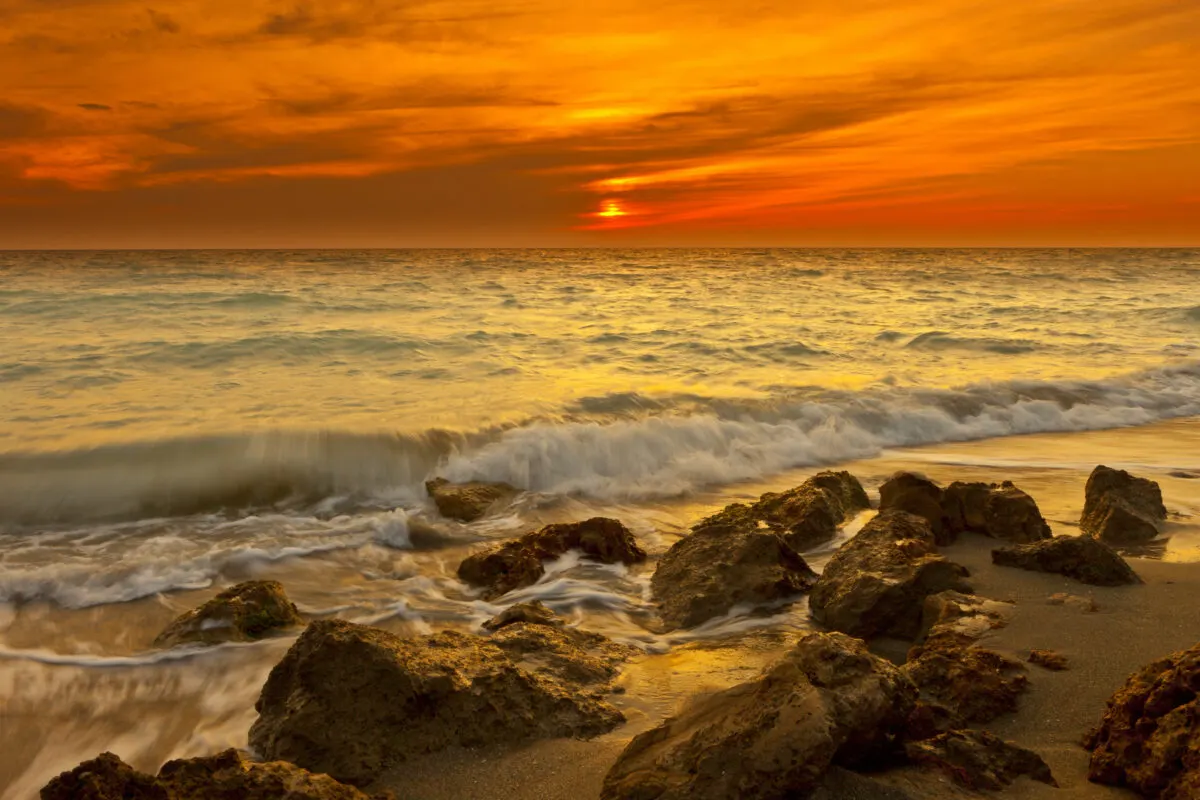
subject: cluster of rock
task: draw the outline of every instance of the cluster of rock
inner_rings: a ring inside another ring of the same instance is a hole
[[[821,472],[790,492],[765,494],[753,505],[733,504],[694,525],[690,533],[679,540],[660,559],[651,580],[651,592],[666,629],[691,628],[730,612],[736,606],[758,606],[789,601],[814,586],[818,577],[799,552],[835,538],[839,524],[870,505],[860,482],[847,472]]]
[[[460,564],[456,575],[466,584],[483,589],[484,598],[494,599],[514,590],[535,584],[545,573],[544,562],[557,558],[573,550],[579,550],[585,557],[604,563],[619,563],[630,565],[645,561],[646,555],[631,531],[618,520],[598,517],[581,522],[549,525],[514,540],[471,555]]]
[[[314,774],[293,764],[279,761],[264,763],[250,761],[237,751],[232,749],[210,757],[168,761],[155,777],[137,771],[111,753],[106,752],[53,779],[40,791],[41,800],[212,800],[218,798],[249,800],[395,800],[390,792],[368,795],[353,787],[341,783],[326,775]]]
[[[808,592],[811,616],[831,632],[806,634],[758,679],[699,699],[677,716],[634,738],[609,771],[601,793],[606,800],[840,795],[836,787],[872,785],[877,778],[852,771],[893,767],[939,771],[966,789],[1000,789],[1021,776],[1055,784],[1040,756],[975,727],[1015,710],[1029,682],[1024,663],[980,645],[989,631],[1006,624],[1013,606],[971,594],[968,571],[937,551],[967,532],[1010,542],[992,553],[995,564],[1052,572],[1102,586],[1136,583],[1139,578],[1104,540],[1131,542],[1165,518],[1156,484],[1099,466],[1089,482],[1083,536],[1053,537],[1034,500],[1012,484],[954,483],[944,489],[920,476],[901,472],[882,486],[880,512],[835,553],[818,576],[800,552],[830,542],[845,521],[870,506],[860,483],[847,472],[823,472],[789,492],[764,495],[754,504],[734,504],[699,522],[663,555],[650,582],[665,628],[692,628],[741,607],[775,607]],[[211,797],[364,800],[363,788],[388,768],[452,746],[475,747],[553,737],[593,737],[625,721],[608,697],[630,648],[567,625],[540,602],[513,605],[484,624],[484,636],[448,631],[408,639],[343,620],[312,621],[268,676],[248,738],[263,764],[230,750],[212,757],[168,762],[155,777],[139,772],[107,753],[57,777],[41,791],[43,800],[190,800]],[[1148,797],[1200,797],[1200,649],[1199,645],[1140,670],[1111,700],[1102,724],[1089,737],[1091,780],[1131,788]],[[544,562],[572,551],[605,563],[637,564],[647,558],[633,533],[616,519],[595,519],[547,527],[467,557],[458,576],[491,599],[537,582],[545,573]],[[254,640],[303,622],[277,582],[254,581],[233,587],[174,621],[155,642],[164,646]],[[472,520],[512,494],[484,484],[455,487],[432,481],[429,491],[445,515]],[[893,664],[869,652],[866,641],[877,636],[913,641],[904,664]],[[1028,662],[1063,670],[1067,661],[1054,652],[1034,650]]]

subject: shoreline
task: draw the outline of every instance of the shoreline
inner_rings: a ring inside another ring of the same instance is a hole
[[[1057,674],[1029,665],[1030,690],[1021,698],[1021,710],[984,727],[1043,755],[1062,785],[1057,791],[1024,779],[996,796],[1041,798],[1127,797],[1132,795],[1085,782],[1087,755],[1077,742],[1102,716],[1106,699],[1136,667],[1200,641],[1200,608],[1188,602],[1200,589],[1200,563],[1130,558],[1130,563],[1146,582],[1143,586],[1114,589],[1086,586],[1062,577],[992,566],[987,554],[998,542],[971,534],[942,553],[972,570],[975,591],[981,596],[1018,601],[1009,625],[991,632],[980,644],[1022,658],[1030,647],[1055,649],[1070,657],[1071,669]],[[615,731],[590,741],[546,740],[505,751],[447,751],[400,766],[379,783],[403,790],[406,800],[441,800],[472,796],[483,788],[516,800],[587,800],[598,796],[599,781],[630,738],[701,694],[748,680],[786,648],[796,628],[812,627],[803,601],[778,618],[788,631],[761,629],[720,639],[673,646],[667,653],[641,655],[627,666],[617,703],[631,719]],[[1079,434],[1032,434],[1014,447],[1012,438],[920,448],[842,465],[871,486],[898,468],[912,468],[940,481],[1011,478],[1036,498],[1056,534],[1075,533],[1085,477],[1069,466],[991,463],[1002,450],[1046,452],[1070,436],[1079,451],[1116,450],[1157,441],[1149,471],[1162,483],[1170,507],[1180,508],[1199,482],[1167,476],[1175,452],[1192,452],[1189,437],[1164,438],[1166,431],[1200,434],[1200,418],[1142,428]],[[199,755],[220,750],[222,731],[244,737],[261,680],[291,640],[283,638],[228,653],[198,655],[195,664],[178,664],[166,672],[150,666],[125,672],[158,677],[161,687],[193,681],[194,704],[184,714],[204,714],[205,700],[221,685],[219,664],[239,664],[234,681],[250,703],[220,696],[220,725],[205,728],[196,717],[183,723],[199,725],[192,733],[180,729],[169,751],[147,745],[147,736],[121,734],[103,724],[87,737],[92,751],[53,754],[37,747],[37,737],[14,749],[0,769],[10,783],[0,798],[22,800],[54,774],[111,747],[137,768],[155,770],[166,756]],[[95,640],[114,634],[131,651],[143,650],[158,623],[214,593],[206,588],[71,612],[46,607],[20,623],[31,638],[42,625],[84,629],[106,619]],[[82,709],[112,690],[123,668],[59,667],[2,659],[0,670],[10,696],[41,681],[54,692],[54,676],[75,672],[74,690]],[[799,481],[813,470],[798,470],[761,482],[739,485],[657,509],[652,518],[692,520],[724,504]],[[1095,598],[1101,609],[1093,614],[1045,602],[1049,595],[1062,591]],[[327,582],[337,555],[299,560],[299,572]],[[468,546],[412,555],[445,570]],[[652,555],[660,555],[680,532],[669,524],[658,528]],[[1173,519],[1169,524],[1175,537],[1185,540],[1193,534],[1195,520]],[[607,633],[592,610],[578,617],[583,628]],[[382,626],[405,634],[420,630],[396,616]],[[112,707],[116,719],[125,718],[133,731],[134,708]],[[170,713],[151,691],[142,708]],[[570,503],[546,514],[577,514],[581,505]],[[335,581],[352,581],[355,572],[345,563]],[[428,623],[437,630],[462,624],[433,619]],[[1179,547],[1166,550],[1188,558],[1194,550]],[[809,560],[818,567],[827,556],[816,555]],[[44,742],[56,738],[51,724]],[[58,724],[72,726],[70,713]],[[904,773],[888,778],[903,784]],[[14,634],[12,618],[3,627]]]

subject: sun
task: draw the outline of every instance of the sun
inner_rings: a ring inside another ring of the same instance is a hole
[[[601,208],[595,215],[602,218],[617,218],[627,216],[629,212],[625,210],[620,201],[615,199],[606,199],[601,202]]]

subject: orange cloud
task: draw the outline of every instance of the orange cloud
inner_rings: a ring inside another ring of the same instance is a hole
[[[971,0],[762,2],[745,9],[717,0],[606,3],[603,9],[548,0],[443,0],[295,2],[180,0],[159,8],[126,0],[62,0],[51,5],[0,0],[0,195],[7,209],[27,208],[0,225],[0,244],[35,244],[69,223],[84,237],[99,207],[128,209],[128,220],[106,218],[105,242],[140,242],[147,204],[170,190],[170,208],[197,202],[189,218],[214,222],[179,235],[243,243],[219,229],[220,213],[282,183],[316,209],[333,181],[346,183],[336,194],[357,210],[345,241],[403,245],[432,230],[427,219],[419,229],[393,209],[424,201],[451,243],[496,241],[493,212],[467,214],[471,200],[506,179],[515,191],[539,193],[500,201],[526,214],[505,221],[504,240],[522,243],[841,241],[885,243],[919,233],[923,241],[1042,242],[1059,230],[1063,242],[1154,241],[1200,243],[1191,211],[1200,174],[1200,5],[1169,0],[1092,0],[1088,3],[982,4]],[[262,223],[271,238],[246,244],[305,244],[313,224]],[[378,203],[379,181],[425,194]]]

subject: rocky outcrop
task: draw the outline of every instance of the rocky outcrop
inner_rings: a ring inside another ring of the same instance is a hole
[[[1200,644],[1151,663],[1129,677],[1125,685],[1111,697],[1100,725],[1089,734],[1086,745],[1092,752],[1088,778],[1093,782],[1130,788],[1145,797],[1179,799],[1199,797],[1195,792],[1200,784]]]
[[[484,629],[490,631],[497,631],[509,625],[520,623],[560,626],[563,622],[556,614],[539,600],[516,604],[507,608],[499,614],[481,624]]]
[[[230,641],[253,641],[276,631],[299,625],[303,622],[296,607],[287,597],[281,584],[274,581],[250,581],[229,588],[199,607],[176,618],[154,641],[154,646],[169,647],[184,644],[210,645]]]
[[[1087,584],[1103,586],[1115,586],[1141,583],[1140,578],[1120,555],[1106,544],[1089,535],[1057,537],[1037,542],[992,550],[992,561],[996,565],[1064,575]]]
[[[1089,478],[1085,490],[1085,504],[1080,525],[1084,534],[1102,539],[1114,545],[1144,544],[1158,537],[1166,517],[1166,511],[1158,484],[1148,479],[1136,477],[1125,471],[1112,469],[1102,465],[1096,467]]]
[[[939,545],[952,544],[962,532],[973,532],[1012,542],[1023,543],[1049,538],[1051,532],[1033,498],[1008,481],[998,484],[956,482],[943,489],[930,480],[912,473],[902,472],[895,475],[880,487],[880,511],[893,510],[905,511],[924,518],[929,523]]]
[[[1029,663],[1032,663],[1051,671],[1066,671],[1069,667],[1069,663],[1066,657],[1055,651],[1043,649],[1032,649],[1027,659]]]
[[[83,762],[73,769],[60,774],[41,789],[40,800],[172,800],[165,789],[151,776],[137,771],[110,752],[104,752],[94,759]]]
[[[905,512],[889,511],[880,514],[834,554],[810,593],[810,609],[815,620],[829,628],[863,638],[884,635],[913,640],[920,631],[923,602],[927,596],[948,590],[969,591],[966,569],[936,554],[933,533],[924,519]]]
[[[613,729],[624,717],[603,698],[613,671],[595,663],[619,657],[609,652],[589,652],[558,628],[516,622],[487,639],[448,631],[421,638],[401,638],[384,631],[339,620],[312,622],[270,674],[256,705],[259,716],[248,737],[255,751],[355,785],[369,782],[387,766],[454,745],[469,747],[553,737],[590,737]]]
[[[425,483],[426,490],[434,502],[440,514],[444,517],[464,522],[472,522],[484,516],[496,507],[507,505],[520,491],[505,483],[492,483],[474,482],[454,484],[443,478],[434,478]]]
[[[1027,777],[1054,786],[1058,785],[1045,762],[1038,754],[1000,739],[985,730],[949,731],[927,740],[907,743],[904,751],[910,762],[942,772],[959,784],[970,789],[1001,790],[1019,777]]]
[[[601,792],[604,800],[725,800],[730,797],[751,800],[801,795],[817,786],[830,764],[857,766],[895,748],[916,691],[894,666],[868,652],[863,642],[840,634],[813,633],[801,639],[793,649],[758,680],[702,698],[678,716],[634,738],[607,775]]]
[[[953,534],[945,526],[942,505],[943,490],[934,482],[922,476],[909,472],[898,472],[880,486],[880,512],[901,511],[920,517],[927,522],[939,545],[951,544],[954,539]]]
[[[801,552],[826,542],[834,537],[840,524],[858,512],[870,507],[869,499],[858,480],[848,472],[825,471],[811,477],[800,486],[783,493],[766,493],[756,502],[750,505],[735,503],[696,524],[692,530],[716,527],[750,530],[761,528],[780,535],[795,551]]]
[[[674,544],[659,561],[651,582],[652,597],[659,607],[662,620],[668,629],[690,628],[727,613],[739,605],[757,606],[786,600],[808,590],[817,581],[817,575],[781,535],[763,530],[719,524],[711,524],[695,530]]]
[[[911,649],[902,670],[920,690],[922,702],[928,706],[927,716],[936,722],[935,730],[944,730],[989,721],[999,716],[1016,710],[1018,696],[1028,688],[1023,666],[1013,659],[994,651],[978,647],[976,641],[991,630],[1005,625],[1012,613],[1011,605],[970,595],[949,591],[928,597],[923,606],[922,626],[926,633],[922,644]]]
[[[157,777],[138,772],[111,753],[104,753],[53,779],[41,792],[41,800],[214,800],[218,798],[236,798],[242,800],[372,800],[367,795],[326,775],[314,774],[286,762],[259,763],[250,761],[237,751],[231,749],[215,756],[171,761],[163,766]],[[393,800],[391,793],[374,795],[374,800]]]
[[[560,557],[571,550],[580,550],[586,557],[605,563],[621,563],[630,565],[644,561],[647,556],[630,530],[617,520],[599,517],[580,522],[550,525],[512,541],[471,555],[460,564],[457,572],[459,579],[470,585],[484,588],[484,598],[493,599],[516,589],[535,584],[545,573],[543,561]]]

